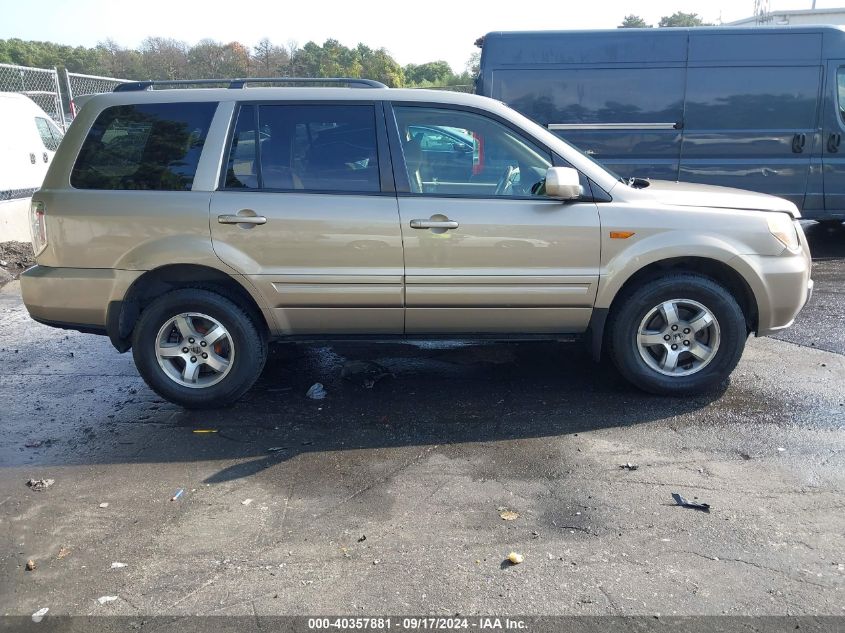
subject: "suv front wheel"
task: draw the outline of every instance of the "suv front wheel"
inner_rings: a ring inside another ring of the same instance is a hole
[[[189,288],[172,291],[158,298],[142,311],[133,333],[133,357],[139,372],[150,387],[165,399],[188,408],[211,408],[231,405],[253,385],[262,371],[267,356],[267,347],[250,316],[232,301],[208,290]]]
[[[611,358],[624,377],[643,390],[663,395],[679,395],[702,392],[714,388],[729,376],[741,357],[748,334],[743,312],[730,292],[711,279],[697,275],[680,273],[652,279],[625,291],[612,311],[608,325]]]

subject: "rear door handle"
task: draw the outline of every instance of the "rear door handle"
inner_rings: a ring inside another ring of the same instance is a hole
[[[827,148],[829,153],[838,153],[841,140],[841,135],[837,133],[831,133],[828,138],[827,144]]]
[[[792,143],[792,149],[793,153],[803,153],[804,148],[806,143],[806,135],[802,133],[798,133],[793,136]]]
[[[414,219],[410,221],[410,227],[414,229],[455,229],[459,228],[459,224],[457,221],[447,220],[443,221],[422,219]]]
[[[267,221],[266,217],[262,216],[223,215],[218,215],[218,222],[221,224],[238,224],[261,225],[265,224]]]

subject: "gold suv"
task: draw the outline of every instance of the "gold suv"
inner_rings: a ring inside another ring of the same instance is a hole
[[[264,365],[268,343],[276,339],[475,337],[585,337],[595,358],[610,356],[624,376],[642,389],[667,395],[703,391],[724,380],[736,366],[749,333],[764,335],[789,326],[811,294],[810,257],[795,205],[779,198],[733,189],[618,177],[553,134],[497,101],[478,96],[437,91],[390,89],[368,80],[332,80],[338,87],[252,87],[237,79],[227,88],[156,89],[155,81],[124,84],[116,92],[91,98],[71,126],[32,205],[32,236],[38,263],[21,278],[24,301],[33,319],[54,326],[107,335],[120,353],[132,349],[137,368],[151,388],[169,400],[191,408],[230,405],[254,384]]]

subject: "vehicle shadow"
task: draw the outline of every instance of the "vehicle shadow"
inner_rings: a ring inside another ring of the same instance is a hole
[[[804,224],[804,229],[810,248],[813,259],[822,259],[833,258],[838,259],[845,258],[845,224],[834,225],[808,222]]]
[[[303,453],[484,442],[558,436],[605,428],[631,426],[677,416],[700,409],[721,396],[728,383],[711,394],[680,399],[651,396],[629,386],[610,367],[593,364],[581,344],[522,342],[479,344],[337,344],[329,346],[283,345],[276,349],[259,383],[232,410],[213,412],[180,411],[172,419],[173,424],[194,429],[201,425],[214,427],[220,440],[213,451],[203,453],[203,459],[239,459],[238,463],[209,476],[204,483],[218,483],[248,477]],[[356,366],[373,362],[390,373],[368,389],[356,374],[349,380],[341,376],[350,361]],[[305,395],[316,376],[328,391],[325,400],[311,400]]]

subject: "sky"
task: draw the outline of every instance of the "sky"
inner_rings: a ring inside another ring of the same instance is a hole
[[[475,49],[473,42],[488,31],[521,30],[615,28],[628,13],[636,13],[655,25],[661,17],[678,11],[698,13],[708,22],[728,22],[752,15],[755,0],[647,0],[639,7],[629,1],[605,0],[524,3],[517,0],[462,1],[458,0],[371,1],[359,0],[324,0],[314,1],[150,0],[127,2],[123,0],[0,0],[0,39],[16,38],[51,41],[62,44],[92,46],[109,37],[125,47],[136,48],[146,36],[173,37],[193,44],[205,37],[224,42],[237,41],[251,47],[265,36],[278,44],[318,42],[333,38],[350,47],[362,42],[373,48],[385,47],[401,65],[444,59],[460,72]],[[812,0],[769,0],[773,10],[810,8]],[[845,0],[817,0],[817,8],[844,6]]]

